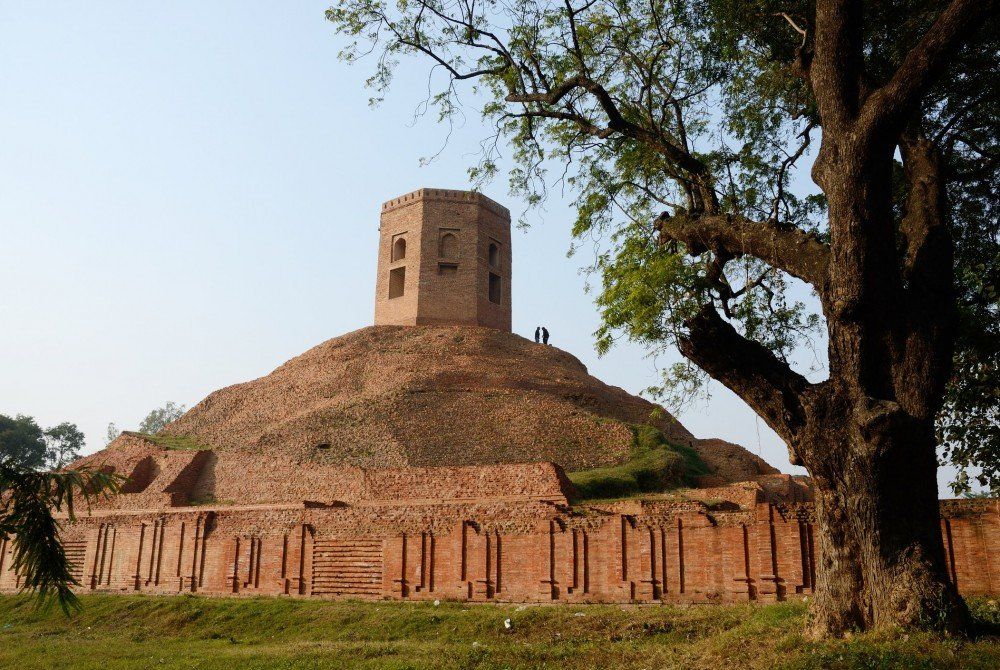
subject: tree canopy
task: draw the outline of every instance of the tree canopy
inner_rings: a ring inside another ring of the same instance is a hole
[[[45,434],[47,445],[46,461],[49,466],[54,469],[62,468],[78,458],[85,445],[85,435],[75,424],[68,422],[63,422],[46,430]]]
[[[997,476],[997,274],[1000,262],[996,209],[998,0],[541,0],[476,2],[472,0],[345,0],[326,15],[350,39],[342,54],[349,62],[374,53],[373,87],[385,90],[401,57],[417,55],[431,66],[426,106],[448,122],[461,113],[463,82],[470,82],[493,129],[470,176],[478,184],[499,174],[502,151],[512,146],[511,191],[540,207],[553,185],[568,189],[576,198],[575,238],[596,241],[602,325],[596,336],[601,350],[623,335],[657,350],[675,346],[688,362],[670,369],[662,387],[676,398],[701,391],[707,374],[735,392],[787,443],[791,463],[805,465],[813,481],[820,555],[810,631],[837,636],[855,628],[936,625],[956,633],[968,627],[968,612],[948,576],[941,536],[935,475],[937,448],[960,467],[980,466],[986,483]],[[827,378],[810,379],[791,363],[793,351],[819,329],[827,335]],[[794,299],[796,283],[815,293],[815,302]]]
[[[168,400],[162,407],[152,409],[139,424],[137,431],[144,434],[153,435],[161,431],[166,425],[179,418],[185,413],[186,407]],[[108,424],[106,431],[105,445],[111,444],[122,432],[114,422]]]
[[[816,52],[816,3],[806,0],[703,0],[474,2],[443,0],[385,3],[378,0],[349,0],[329,9],[327,16],[351,40],[341,53],[347,61],[375,58],[370,84],[380,96],[389,87],[400,58],[415,55],[430,62],[429,98],[422,104],[448,122],[463,112],[462,96],[470,94],[495,132],[483,141],[481,157],[469,174],[478,186],[497,176],[502,158],[512,158],[509,187],[533,206],[541,206],[553,187],[567,188],[578,204],[572,233],[579,243],[594,241],[598,252],[593,268],[602,279],[597,301],[603,321],[596,340],[603,352],[622,334],[659,352],[681,345],[689,332],[687,323],[706,303],[717,305],[739,334],[784,360],[821,330],[824,316],[788,288],[800,281],[813,285],[827,263],[827,197],[806,179],[824,126],[808,72]],[[972,483],[995,488],[1000,482],[1000,349],[998,295],[1000,276],[1000,228],[995,195],[998,184],[998,31],[988,3],[982,3],[975,37],[959,44],[921,73],[906,59],[947,7],[965,13],[969,4],[930,0],[839,3],[854,21],[864,63],[855,85],[865,93],[890,85],[896,95],[919,96],[919,112],[899,121],[910,146],[924,140],[940,150],[952,223],[961,326],[954,353],[954,369],[937,422],[943,456],[961,469],[955,491],[966,491]],[[706,370],[689,359],[670,367],[657,391],[674,406],[705,389]],[[902,153],[894,162],[896,231],[904,230],[909,189]]]
[[[186,410],[185,406],[168,401],[164,406],[151,410],[139,425],[138,431],[147,434],[155,434],[162,430],[165,426],[183,415]]]
[[[43,430],[32,417],[20,415],[14,418],[0,414],[0,458],[20,468],[27,470],[38,470],[44,468],[59,469],[76,459],[85,444],[85,436],[73,422],[63,422],[50,428]]]
[[[36,470],[41,468],[45,465],[47,453],[47,447],[45,439],[45,433],[32,417],[19,415],[14,418],[4,415],[0,415],[0,459],[26,470]]]

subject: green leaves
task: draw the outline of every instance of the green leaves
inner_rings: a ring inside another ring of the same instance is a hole
[[[484,140],[479,161],[468,173],[476,188],[497,177],[510,161],[508,190],[540,210],[554,186],[575,198],[574,247],[593,243],[598,257],[589,270],[600,277],[597,301],[604,322],[596,334],[598,350],[604,353],[621,336],[646,344],[654,354],[671,349],[684,334],[684,321],[699,306],[712,303],[739,332],[785,359],[819,330],[821,316],[790,296],[793,288],[784,270],[722,248],[705,239],[694,250],[660,235],[653,225],[657,216],[733,215],[786,230],[801,229],[828,245],[827,199],[809,179],[808,169],[824,133],[808,65],[813,57],[816,3],[812,0],[622,0],[465,3],[451,0],[343,0],[326,15],[348,41],[341,56],[352,62],[370,54],[375,62],[369,85],[379,94],[389,86],[400,57],[418,57],[429,65],[431,92],[421,111],[436,110],[438,119],[450,123],[463,110],[458,95],[463,81],[474,82],[474,97],[494,134]],[[932,140],[946,162],[959,297],[965,310],[955,358],[957,369],[939,425],[946,456],[961,468],[983,466],[983,482],[1000,482],[1000,432],[993,399],[1000,377],[994,365],[1000,259],[996,192],[1000,192],[1000,79],[995,74],[1000,33],[995,19],[949,63],[947,73],[913,112],[908,131]],[[946,5],[943,0],[907,0],[900,2],[866,2],[856,27],[863,64],[862,88],[883,86]],[[689,364],[669,367],[659,391],[668,402],[703,391],[705,377]],[[899,173],[892,211],[897,224],[903,216],[909,184]]]
[[[45,463],[47,450],[44,432],[32,417],[20,415],[13,418],[0,414],[0,460],[11,462],[22,468],[29,469],[37,469],[43,467]]]
[[[179,418],[184,414],[186,410],[185,406],[177,404],[173,402],[168,402],[162,407],[156,408],[150,411],[140,424],[137,432],[153,435],[161,431],[165,426]]]
[[[78,458],[81,450],[85,445],[85,436],[74,423],[64,422],[45,431],[46,440],[48,445],[47,461],[51,467],[58,470]]]
[[[0,462],[0,537],[14,539],[11,569],[20,575],[22,588],[37,593],[40,604],[49,605],[55,600],[67,614],[79,604],[70,587],[77,584],[59,537],[61,525],[56,513],[63,513],[68,521],[75,520],[75,500],[82,496],[87,504],[96,496],[113,494],[120,488],[123,478],[107,472],[82,469],[59,472],[38,472],[26,470],[6,459]]]

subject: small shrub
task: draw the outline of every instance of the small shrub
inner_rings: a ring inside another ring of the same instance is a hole
[[[697,476],[707,474],[708,469],[693,448],[671,444],[659,429],[648,425],[633,425],[633,439],[628,461],[618,465],[568,473],[569,478],[576,488],[581,499],[614,498],[625,497],[642,493],[662,492],[692,484]]]

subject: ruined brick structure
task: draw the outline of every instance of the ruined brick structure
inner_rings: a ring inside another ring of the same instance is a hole
[[[376,288],[375,325],[424,325],[447,324],[478,325],[506,331],[511,331],[511,257],[510,214],[506,208],[478,193],[443,189],[421,189],[383,203],[382,207]]]
[[[810,485],[803,478],[784,475],[740,446],[714,439],[697,439],[663,409],[594,378],[573,355],[514,335],[510,331],[510,232],[508,211],[477,193],[423,189],[384,204],[378,266],[375,326],[329,340],[257,380],[220,389],[155,436],[125,432],[105,449],[75,463],[128,477],[122,492],[63,529],[62,538],[82,591],[553,602],[770,601],[805,596],[814,589],[817,553]],[[620,464],[633,456],[640,428],[695,451],[709,471],[695,488],[608,503],[574,504],[574,491],[564,472]],[[1000,503],[994,500],[942,501],[942,537],[953,579],[964,594],[1000,594]],[[0,544],[0,591],[18,589],[8,542]]]
[[[812,506],[806,489],[786,475],[768,475],[767,480],[704,491],[712,505],[693,499],[659,497],[581,506],[568,505],[569,488],[557,465],[543,464],[366,470],[353,467],[327,473],[327,492],[343,499],[260,505],[187,505],[198,475],[209,459],[188,458],[156,472],[143,490],[120,495],[114,509],[102,508],[65,529],[64,540],[82,590],[103,592],[181,593],[524,602],[704,602],[773,601],[806,596],[814,589],[817,552]],[[1000,506],[996,500],[943,501],[942,533],[951,573],[964,595],[1000,593]],[[0,546],[0,590],[16,590],[19,581],[10,569],[10,546]],[[156,454],[150,446],[153,462],[166,460],[173,454]],[[740,501],[719,504],[720,497]]]

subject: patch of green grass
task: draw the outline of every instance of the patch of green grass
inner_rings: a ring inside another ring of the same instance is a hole
[[[199,451],[213,448],[200,442],[195,438],[185,435],[172,435],[162,434],[158,435],[146,434],[141,434],[147,439],[155,443],[162,448],[174,450],[194,450]]]
[[[632,425],[633,440],[628,461],[618,465],[568,473],[568,477],[575,486],[581,500],[619,498],[633,496],[637,494],[662,492],[693,484],[696,476],[708,474],[708,469],[693,448],[671,444],[659,429],[648,425]]]
[[[1000,662],[1000,638],[967,641],[920,633],[888,635],[863,634],[848,640],[813,642],[803,636],[805,605],[648,606],[574,605],[522,606],[489,604],[329,601],[270,598],[229,599],[191,596],[131,596],[83,595],[83,610],[69,620],[56,610],[38,611],[29,597],[0,596],[0,667],[27,670],[38,668],[71,668],[75,670],[116,670],[137,668],[262,669],[431,669],[436,670],[570,668],[574,670],[661,668],[709,669],[818,668],[852,669],[868,668],[996,668]]]

